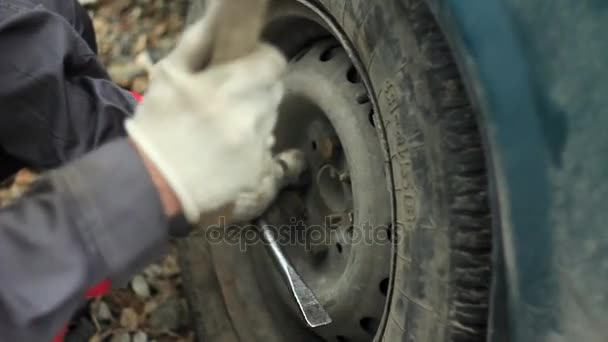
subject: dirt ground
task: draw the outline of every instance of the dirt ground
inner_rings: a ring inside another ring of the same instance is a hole
[[[190,325],[187,305],[182,295],[180,275],[175,250],[172,245],[169,254],[155,264],[150,265],[127,284],[117,284],[108,295],[87,302],[74,317],[65,342],[184,342],[195,341]],[[80,0],[90,12],[97,34],[99,57],[107,67],[112,78],[122,87],[144,94],[148,84],[148,74],[152,65],[171,50],[183,28],[188,0]],[[0,190],[0,206],[6,205],[20,196],[37,176],[23,169],[12,181],[4,184]]]

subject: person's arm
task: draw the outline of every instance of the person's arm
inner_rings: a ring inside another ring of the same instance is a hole
[[[0,210],[0,341],[46,341],[62,327],[82,301],[84,289],[107,277],[114,278],[132,274],[163,254],[170,229],[181,229],[186,223],[180,216],[180,204],[153,165],[146,161],[126,139],[120,139],[106,145],[77,161],[50,173],[34,184],[26,196],[9,207]]]
[[[281,77],[286,66],[285,58],[275,49],[263,44],[244,58],[220,65],[207,66],[203,70],[191,67],[211,52],[207,43],[212,41],[214,21],[204,18],[186,30],[177,48],[160,63],[145,99],[125,125],[130,139],[137,148],[125,139],[110,142],[79,160],[49,174],[35,185],[26,197],[0,212],[0,337],[8,341],[45,341],[66,321],[81,299],[85,288],[104,278],[124,278],[160,255],[170,230],[179,233],[186,231],[184,218],[192,225],[216,217],[217,209],[239,203],[239,193],[256,190],[266,178],[271,177],[270,188],[281,185],[286,172],[266,173],[276,163],[271,157],[271,138],[282,94]],[[264,195],[251,197],[268,205],[277,191],[263,191]],[[178,212],[177,219],[182,223],[168,229],[168,217]],[[216,2],[208,11],[218,10]]]

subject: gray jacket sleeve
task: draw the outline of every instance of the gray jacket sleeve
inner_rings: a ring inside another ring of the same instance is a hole
[[[50,172],[46,177],[34,184],[31,190],[23,199],[0,211],[0,341],[50,341],[53,335],[58,332],[81,302],[86,289],[105,278],[125,277],[162,255],[167,239],[169,224],[163,212],[159,196],[139,156],[125,139],[119,139],[108,144],[63,168]]]

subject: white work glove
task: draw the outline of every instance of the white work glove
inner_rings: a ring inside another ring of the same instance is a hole
[[[168,57],[157,64],[150,87],[142,103],[137,109],[134,117],[126,121],[126,129],[130,137],[161,172],[175,192],[183,207],[185,215],[189,222],[196,223],[202,214],[207,213],[236,200],[240,193],[257,191],[258,187],[268,176],[268,168],[272,161],[269,142],[277,119],[277,109],[283,93],[281,78],[286,65],[284,57],[275,49],[267,45],[261,45],[249,55],[239,60],[198,70],[209,58],[209,48],[213,33],[211,25],[204,19],[187,30],[177,47]]]
[[[288,185],[297,183],[302,173],[306,168],[306,163],[304,153],[298,150],[289,150],[278,154],[273,160],[269,160],[266,166],[263,177],[258,187],[252,191],[247,191],[240,193],[235,201],[231,219],[232,223],[244,223],[252,220],[262,215],[267,208],[273,201],[281,189]]]

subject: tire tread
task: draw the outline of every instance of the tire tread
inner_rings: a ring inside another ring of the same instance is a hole
[[[433,99],[439,99],[435,104],[441,128],[442,142],[442,149],[450,152],[445,154],[444,168],[449,186],[448,194],[451,256],[450,275],[450,299],[449,320],[451,327],[451,342],[485,341],[488,310],[488,297],[491,272],[491,252],[492,244],[486,170],[483,148],[474,112],[470,105],[465,89],[460,79],[458,67],[453,61],[449,47],[426,4],[421,0],[409,0],[410,18],[421,52],[432,67],[428,73],[429,90]]]

